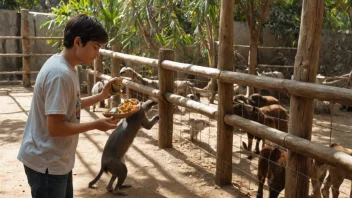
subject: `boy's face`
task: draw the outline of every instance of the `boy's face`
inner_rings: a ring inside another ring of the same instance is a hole
[[[79,62],[86,65],[91,65],[94,60],[99,54],[99,50],[103,44],[96,41],[88,41],[85,46],[79,41],[78,43],[77,41],[76,52],[76,56]]]

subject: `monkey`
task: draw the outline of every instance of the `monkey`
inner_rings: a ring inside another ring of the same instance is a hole
[[[106,189],[110,192],[121,195],[126,195],[128,194],[120,190],[120,188],[124,188],[131,187],[131,185],[123,185],[127,175],[127,168],[124,162],[123,158],[126,153],[131,145],[137,133],[141,127],[150,130],[159,119],[159,115],[154,116],[151,120],[148,119],[145,113],[151,109],[157,103],[151,100],[149,100],[141,104],[140,110],[134,114],[126,118],[120,120],[115,130],[111,134],[108,139],[104,148],[101,161],[101,168],[96,178],[89,183],[89,188],[93,188],[93,186],[100,178],[103,172],[110,172],[112,175],[109,183]],[[113,190],[113,184],[117,177],[118,182]]]

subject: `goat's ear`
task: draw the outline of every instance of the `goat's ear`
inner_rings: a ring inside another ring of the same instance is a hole
[[[281,154],[281,152],[279,148],[275,148],[270,154],[269,159],[270,160],[275,162],[276,161],[280,158]]]
[[[255,101],[249,98],[248,99],[248,104],[255,106],[256,105]]]
[[[239,99],[235,99],[234,102],[242,104],[246,104],[245,103],[244,101]]]
[[[258,112],[258,109],[254,106],[252,106],[252,112],[254,113]]]

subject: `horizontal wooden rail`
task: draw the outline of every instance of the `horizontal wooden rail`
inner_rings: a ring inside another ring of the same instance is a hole
[[[108,50],[100,49],[100,54],[102,54],[102,55],[118,59],[123,60],[131,61],[138,64],[146,64],[150,66],[157,67],[158,67],[158,60],[156,59],[148,58],[137,56],[125,54],[117,52],[115,52]]]
[[[23,57],[27,55],[22,54],[12,53],[8,53],[4,54],[0,53],[0,57]]]
[[[294,69],[294,66],[284,65],[271,65],[263,64],[259,64],[256,66],[263,68],[281,68]]]
[[[0,86],[9,85],[22,85],[23,83],[23,81],[21,80],[16,80],[12,81],[0,81]],[[35,82],[36,81],[31,81],[32,86]]]
[[[23,74],[28,74],[24,71],[6,71],[4,72],[0,72],[0,75],[8,75]],[[28,73],[32,74],[37,74],[40,72],[38,71],[32,71]]]
[[[63,37],[41,37],[29,36],[28,39],[33,40],[63,40]],[[25,38],[26,37],[20,36],[0,36],[0,39],[9,40],[17,40]]]
[[[258,46],[258,49],[265,49],[280,50],[297,50],[297,48],[289,47],[274,47],[262,46]],[[236,47],[249,48],[249,45],[234,45],[235,49]]]
[[[245,119],[239,116],[233,115],[225,115],[225,123],[230,124],[228,125],[239,127],[246,131],[247,131],[254,135],[270,141],[275,143],[288,149],[291,151],[316,159],[323,162],[352,172],[352,156],[348,155],[344,153],[318,143],[314,142],[286,133],[280,131],[266,126],[250,120]]]
[[[62,40],[65,38],[61,37],[49,37],[51,36],[47,37],[39,37],[29,36],[28,39],[33,40]]]
[[[1,54],[0,52],[0,57],[30,57],[45,56],[51,56],[55,54],[21,54],[13,53]]]
[[[0,36],[0,39],[9,40],[17,40],[22,39],[22,36]]]
[[[247,74],[227,71],[223,71],[219,77],[222,81],[230,83],[235,83],[239,84],[258,88],[272,90],[290,94],[307,98],[316,99],[323,101],[329,101],[333,102],[352,106],[352,91],[349,89],[335,87],[323,85],[312,83],[302,82],[293,80],[279,79],[262,76],[251,75]]]
[[[162,67],[172,70],[186,73],[198,75],[211,78],[219,79],[224,82],[238,84],[263,89],[271,90],[303,97],[325,101],[329,101],[352,106],[352,91],[349,89],[341,88],[310,83],[284,79],[279,79],[262,76],[251,75],[243,73],[234,72],[230,71],[224,71],[220,72],[218,69],[195,66],[188,64],[181,63],[170,61],[163,61],[161,64]]]
[[[176,105],[188,108],[194,112],[199,113],[203,115],[207,116],[213,119],[217,120],[217,109],[209,106],[205,104],[200,103],[190,99],[176,94],[167,93],[166,92],[165,97],[167,100],[169,102]]]
[[[274,47],[262,46],[258,46],[259,49],[266,49],[281,50],[297,50],[297,48],[295,47]],[[248,48],[251,46],[247,45],[235,45],[233,46],[234,48],[239,47],[244,48]],[[219,45],[219,41],[215,41],[216,44]]]

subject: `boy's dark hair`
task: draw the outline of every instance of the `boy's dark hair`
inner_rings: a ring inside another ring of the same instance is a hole
[[[68,48],[72,48],[75,37],[80,37],[83,46],[85,46],[88,41],[95,41],[103,43],[105,43],[108,41],[108,37],[107,33],[102,26],[101,23],[94,18],[86,15],[84,14],[80,14],[76,16],[75,16],[68,21],[64,30],[64,41],[63,45]]]

